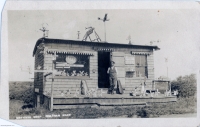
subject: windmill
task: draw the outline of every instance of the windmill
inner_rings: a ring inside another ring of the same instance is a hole
[[[106,41],[106,27],[105,22],[110,20],[108,18],[107,20],[107,15],[106,13],[103,19],[102,19],[99,17],[98,16],[98,20],[102,20],[104,22],[104,26],[105,34],[105,43]]]

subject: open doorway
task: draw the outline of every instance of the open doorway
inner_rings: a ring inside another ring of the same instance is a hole
[[[109,88],[109,75],[107,73],[108,68],[110,65],[110,52],[106,52],[100,51],[98,53],[98,88]]]

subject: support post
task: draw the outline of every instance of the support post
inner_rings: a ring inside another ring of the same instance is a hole
[[[167,67],[167,79],[168,77],[168,65]]]
[[[170,92],[170,97],[171,95],[171,82],[169,80]]]
[[[155,84],[153,80],[152,83],[152,90],[155,90]]]
[[[104,25],[105,35],[105,43],[106,41],[106,28],[105,23],[104,21]]]
[[[52,78],[51,91],[51,104],[50,111],[53,111],[53,95],[54,81],[54,76],[53,72],[54,68],[54,60],[52,60]]]
[[[37,94],[37,103],[36,101],[37,105],[37,108],[41,107],[40,106],[40,95]]]

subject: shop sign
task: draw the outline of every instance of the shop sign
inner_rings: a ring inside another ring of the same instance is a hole
[[[71,55],[67,55],[65,61],[66,59],[66,61],[68,64],[72,64],[76,63],[77,59],[76,57]]]
[[[65,62],[63,63],[58,62],[60,63],[56,63],[56,68],[64,68],[77,67],[84,67],[84,65],[82,64],[69,64]]]

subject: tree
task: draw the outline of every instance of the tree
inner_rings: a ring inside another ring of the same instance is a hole
[[[178,96],[181,97],[185,98],[190,97],[195,95],[197,88],[196,78],[195,74],[190,74],[192,75],[187,75],[183,77],[181,76],[179,76],[174,82],[173,80],[171,84],[172,86],[172,91],[174,90],[178,90],[179,94]]]
[[[197,91],[197,85],[196,78],[195,74],[190,74],[192,75],[187,75],[183,77],[181,76],[179,76],[176,80],[172,81],[171,86],[172,84],[172,91],[174,90],[178,90],[178,97],[180,98],[184,98],[186,100],[187,104],[187,107],[190,101],[192,96],[194,98],[195,95]]]

